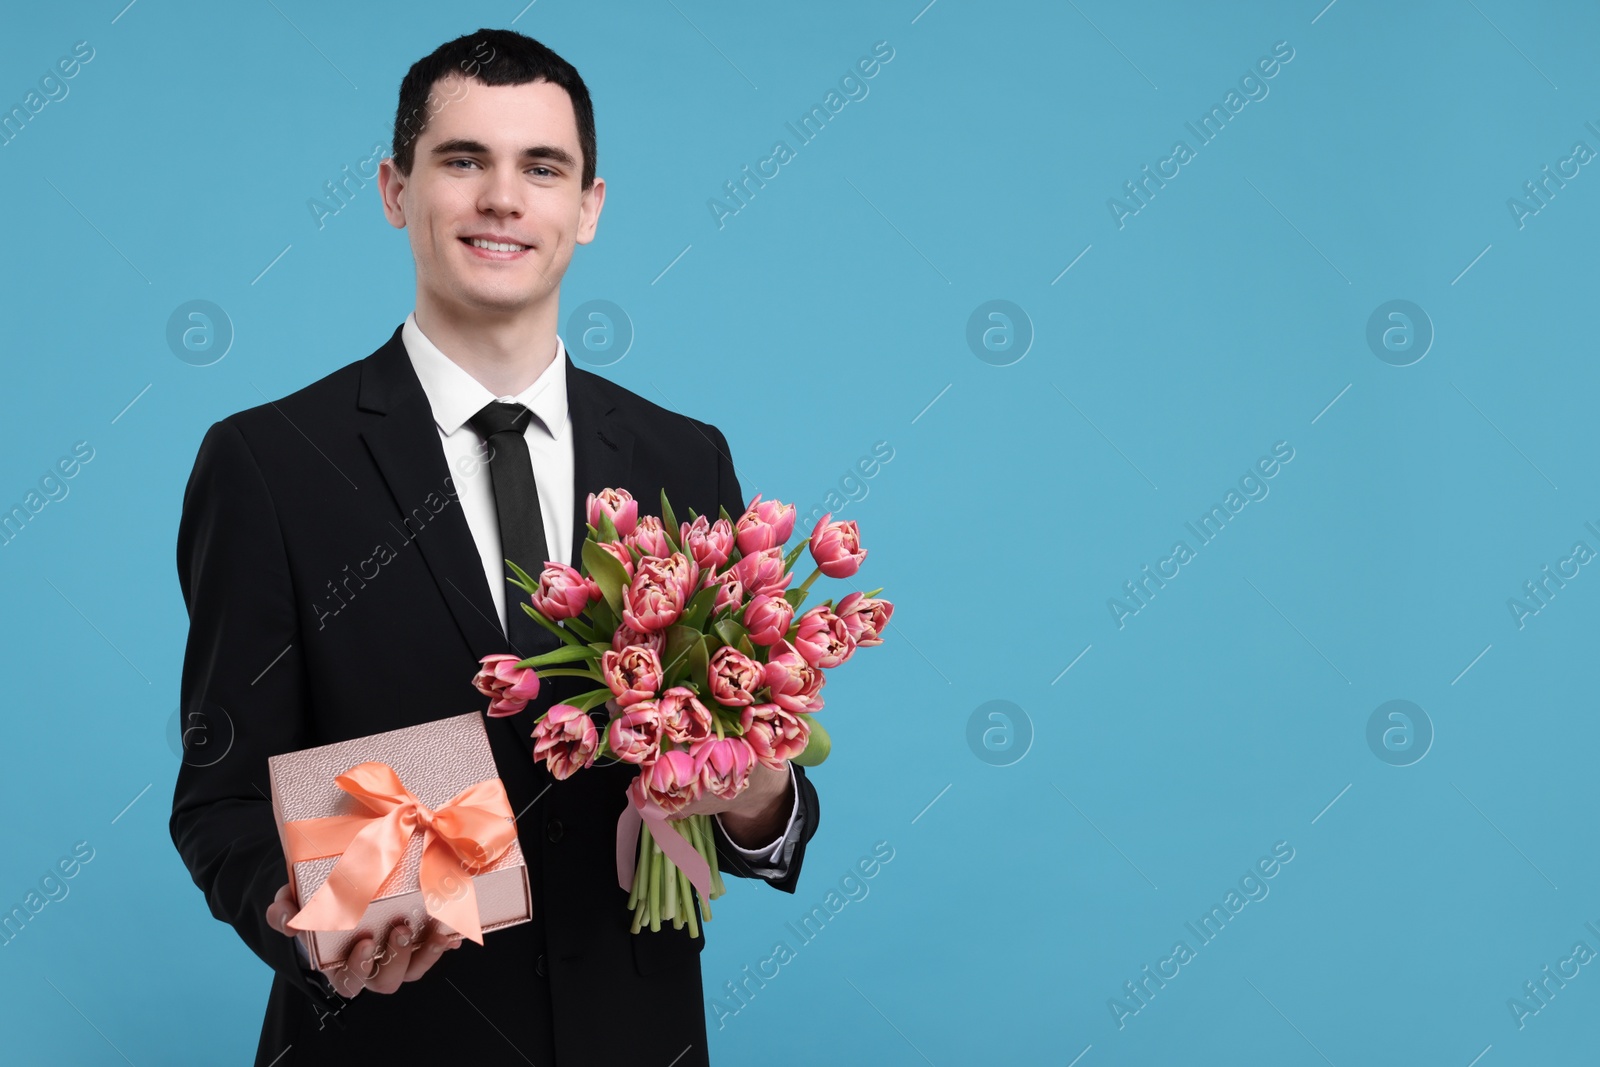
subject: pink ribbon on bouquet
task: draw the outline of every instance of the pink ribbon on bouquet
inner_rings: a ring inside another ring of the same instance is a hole
[[[646,799],[641,807],[630,788],[628,803],[618,820],[616,845],[617,865],[620,888],[632,892],[639,848],[637,834],[641,826],[646,827],[664,854],[683,872],[704,900],[709,901],[711,893],[709,865],[699,851],[668,823],[666,811],[655,800]]]

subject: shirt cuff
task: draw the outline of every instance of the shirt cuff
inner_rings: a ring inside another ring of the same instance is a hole
[[[728,839],[730,847],[751,862],[753,866],[774,867],[781,866],[793,846],[785,847],[801,819],[802,810],[800,799],[801,795],[792,762],[786,761],[790,777],[794,800],[787,826],[781,835],[770,844],[753,849],[742,848],[728,835],[719,813],[714,814]]]

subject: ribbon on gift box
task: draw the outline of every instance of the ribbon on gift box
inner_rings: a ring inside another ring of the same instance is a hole
[[[430,809],[405,787],[393,768],[379,760],[357,764],[335,778],[336,784],[363,804],[369,812],[289,821],[285,825],[289,863],[340,855],[325,881],[287,925],[298,930],[353,930],[385,881],[403,857],[411,837],[420,829],[425,833],[419,879],[426,912],[466,938],[483,945],[475,888],[468,866],[479,869],[495,861],[517,839],[513,813],[503,783],[496,777],[471,785],[436,809]]]
[[[654,838],[661,850],[687,877],[700,894],[702,900],[710,900],[711,889],[709,865],[700,852],[669,825],[666,811],[654,800],[637,795],[636,789],[630,786],[628,803],[618,820],[616,846],[617,867],[620,888],[632,891],[639,848],[637,834],[642,824]]]

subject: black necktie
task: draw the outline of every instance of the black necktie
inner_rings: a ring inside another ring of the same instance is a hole
[[[492,401],[468,421],[493,449],[489,464],[501,538],[501,558],[513,561],[536,582],[548,558],[543,520],[528,446],[523,434],[532,411],[524,405]],[[507,633],[512,652],[525,658],[546,650],[554,644],[552,637],[520,608],[528,596],[515,586],[506,585]],[[504,577],[512,577],[512,572],[505,567]]]

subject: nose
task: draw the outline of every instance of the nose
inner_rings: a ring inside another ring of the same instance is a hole
[[[478,209],[500,215],[519,215],[521,208],[521,178],[515,168],[499,166],[490,169],[479,187]]]

